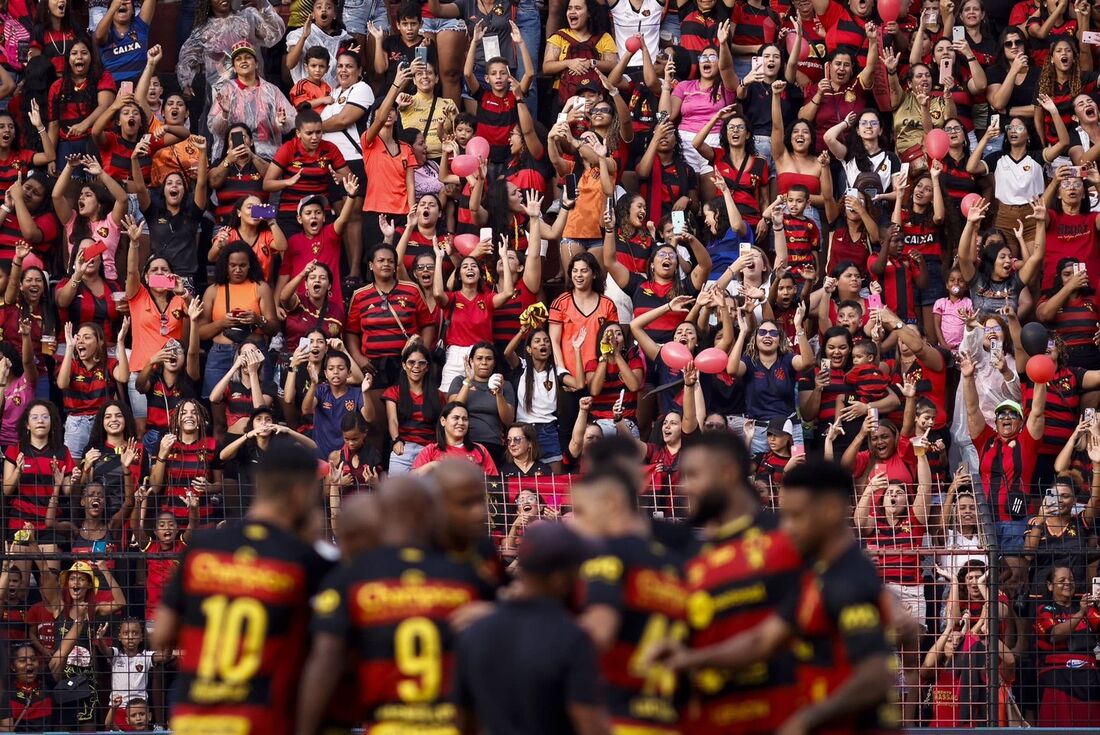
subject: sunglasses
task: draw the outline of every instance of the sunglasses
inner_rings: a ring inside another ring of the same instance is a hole
[[[1004,48],[1010,48],[1021,47],[1025,44],[1022,39],[1008,39],[1003,43]]]
[[[996,419],[1000,420],[1003,419],[1007,419],[1011,420],[1020,418],[1019,414],[1013,411],[1006,411],[1008,410],[996,413]]]
[[[758,336],[765,337],[771,337],[775,338],[780,335],[780,331],[777,329],[758,329],[757,332]]]
[[[699,62],[714,62],[718,60],[718,55],[707,54],[709,55],[703,55],[699,57]]]
[[[859,126],[862,127],[875,128],[880,126],[880,122],[877,120],[863,120],[859,122]]]
[[[596,107],[591,110],[591,114],[595,115],[599,114],[610,115],[612,112],[612,108],[604,106],[599,106],[601,107]]]
[[[509,445],[517,445],[522,443],[525,441],[525,437],[521,436],[514,436],[506,438]]]
[[[425,367],[429,364],[426,360],[406,360],[405,365],[410,368]]]
[[[433,264],[419,264],[414,267],[414,271],[418,272],[425,271],[431,271],[435,268]]]

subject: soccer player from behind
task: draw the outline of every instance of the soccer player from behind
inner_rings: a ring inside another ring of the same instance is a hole
[[[468,562],[432,549],[432,537],[440,521],[435,495],[417,477],[401,476],[389,479],[376,494],[377,512],[384,521],[378,528],[379,545],[364,552],[326,578],[313,604],[313,641],[298,694],[298,735],[316,734],[342,674],[346,650],[351,649],[358,659],[360,713],[368,732],[455,732],[455,708],[450,699],[450,676],[454,634],[447,619],[464,605],[491,598],[494,591]]]
[[[650,522],[638,511],[638,485],[624,469],[612,465],[594,471],[572,486],[573,530],[602,542],[602,553],[581,565],[581,578],[585,586],[585,611],[579,620],[601,653],[601,669],[609,689],[607,705],[612,719],[612,733],[646,733],[650,735],[676,735],[679,716],[676,707],[676,675],[660,666],[639,667],[637,662],[645,656],[645,648],[668,637],[685,638],[687,633],[685,614],[686,595],[679,576],[678,561],[668,549],[651,539]]]
[[[897,612],[896,602],[883,587],[873,563],[863,554],[851,524],[854,489],[852,475],[836,463],[814,459],[803,462],[786,473],[780,499],[783,530],[807,560],[796,584],[778,608],[749,630],[704,647],[690,650],[671,642],[660,650],[656,659],[674,670],[701,669],[717,666],[750,671],[752,665],[768,661],[798,640],[798,696],[786,709],[789,716],[776,731],[782,735],[800,735],[804,733],[898,733],[899,712],[893,696],[895,654],[887,639],[888,622]]]
[[[688,499],[692,526],[704,528],[706,543],[684,568],[691,649],[704,649],[753,627],[774,612],[781,599],[796,585],[803,560],[786,534],[779,530],[778,517],[760,507],[760,497],[749,479],[752,464],[744,442],[728,432],[704,433],[685,445],[680,460],[682,490]],[[750,735],[774,733],[789,713],[796,690],[796,663],[790,648],[778,650],[769,662],[739,671],[715,662],[701,668],[695,680],[694,706],[683,730],[696,735],[716,735],[733,731]]]
[[[308,642],[309,601],[331,566],[305,537],[319,509],[320,489],[316,455],[293,440],[275,437],[255,470],[255,496],[241,526],[195,532],[174,579],[166,588],[157,611],[152,639],[155,649],[181,648],[180,671],[175,683],[170,729],[181,735],[206,735],[213,732],[231,732],[235,735],[283,735],[293,732],[295,698],[286,693],[295,691]]]

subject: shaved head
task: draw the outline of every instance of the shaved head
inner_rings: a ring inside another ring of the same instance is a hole
[[[434,466],[428,476],[435,482],[435,495],[443,516],[440,541],[448,551],[463,551],[469,548],[487,533],[488,511],[485,475],[479,467],[470,462],[457,459],[444,459]]]

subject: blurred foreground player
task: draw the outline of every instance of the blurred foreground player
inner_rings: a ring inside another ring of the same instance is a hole
[[[488,616],[475,623],[458,638],[455,666],[455,698],[462,735],[609,735],[611,731],[604,701],[596,649],[587,633],[574,620],[569,609],[574,599],[580,565],[596,551],[587,542],[561,523],[541,522],[529,526],[518,554],[517,590]]]
[[[196,532],[157,610],[152,640],[156,649],[182,648],[169,729],[183,735],[266,735],[293,732],[295,693],[308,641],[309,601],[330,566],[301,535],[319,509],[320,488],[315,454],[293,440],[276,437],[255,470],[255,496],[241,526]]]
[[[580,620],[601,653],[601,669],[608,686],[608,706],[612,719],[612,733],[644,733],[648,735],[677,735],[678,714],[676,705],[677,677],[672,671],[656,665],[639,667],[638,662],[644,659],[646,648],[674,636],[680,639],[686,636],[685,598],[676,558],[652,537],[649,519],[638,510],[638,486],[634,477],[613,464],[591,472],[572,486],[573,528],[585,536],[601,540],[600,555],[585,562],[580,569],[585,588],[585,610]]]
[[[862,553],[850,524],[854,491],[851,474],[835,463],[810,459],[786,473],[781,493],[782,528],[807,559],[797,586],[775,612],[748,631],[705,648],[689,650],[676,643],[667,644],[656,659],[677,670],[723,667],[741,669],[768,660],[795,641],[798,654],[798,696],[791,715],[777,731],[781,735],[800,735],[804,733],[897,733],[899,713],[893,698],[895,652],[887,641],[886,627],[895,607],[871,561]]]
[[[378,515],[383,520],[377,527],[378,545],[353,558],[350,563],[330,574],[313,603],[313,642],[299,692],[298,735],[317,733],[344,670],[345,651],[349,649],[357,656],[359,689],[356,693],[359,718],[365,721],[366,733],[455,733],[455,708],[450,698],[453,643],[454,635],[447,619],[463,606],[490,598],[495,590],[465,559],[454,558],[431,547],[441,521],[437,500],[423,480],[408,475],[389,478],[375,495]]]

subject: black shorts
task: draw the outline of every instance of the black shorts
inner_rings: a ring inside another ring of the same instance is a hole
[[[401,357],[397,355],[369,359],[372,370],[372,376],[371,391],[383,390],[397,384],[398,378],[401,368]]]

